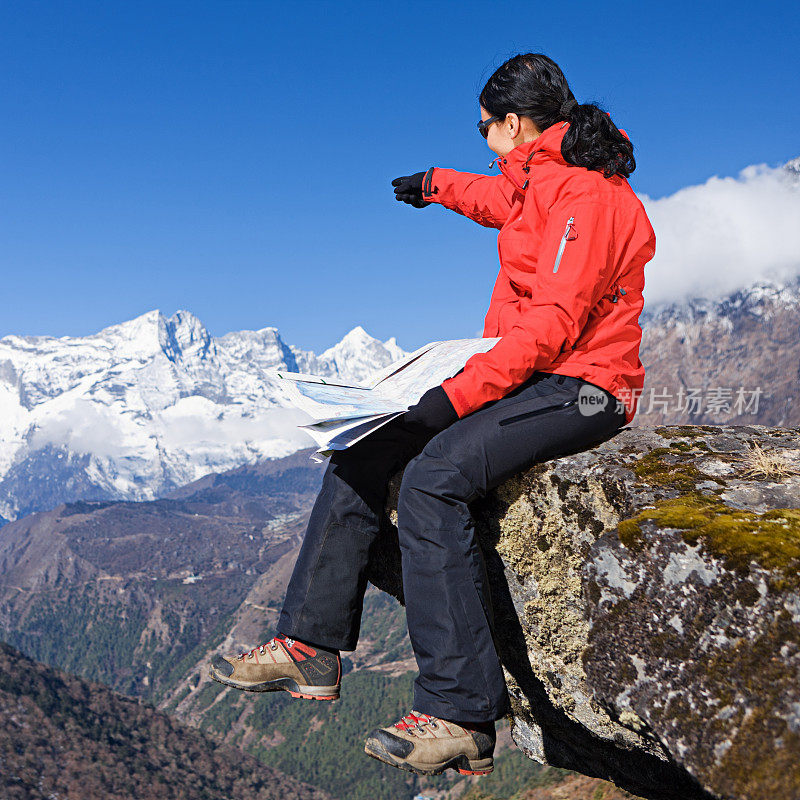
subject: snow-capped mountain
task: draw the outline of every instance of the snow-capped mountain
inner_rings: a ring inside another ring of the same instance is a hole
[[[793,182],[795,186],[800,186],[800,157],[797,157],[784,164],[783,167],[786,171],[788,179]]]
[[[276,370],[283,369],[359,381],[406,354],[392,338],[382,343],[358,326],[319,356],[284,343],[275,327],[211,336],[197,317],[183,310],[168,317],[156,310],[84,337],[7,336],[0,339],[0,522],[74,499],[150,500],[210,472],[218,472],[295,452],[314,443],[295,425],[306,420],[305,414],[290,408]]]

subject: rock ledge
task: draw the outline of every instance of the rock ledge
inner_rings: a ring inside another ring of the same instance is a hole
[[[800,430],[757,426],[676,426],[627,429],[590,451],[535,465],[471,505],[491,581],[496,640],[513,703],[513,737],[521,749],[536,761],[613,781],[624,789],[652,800],[770,800],[800,796]],[[403,601],[394,511],[400,475],[396,475],[387,507],[387,537],[370,570],[370,581]]]

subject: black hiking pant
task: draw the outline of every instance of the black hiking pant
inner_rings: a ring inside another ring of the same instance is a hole
[[[405,465],[398,502],[398,528],[408,629],[419,671],[415,681],[413,709],[444,719],[468,722],[497,720],[510,711],[504,676],[493,641],[493,618],[486,570],[468,504],[531,464],[585,449],[612,436],[624,423],[624,415],[613,395],[578,378],[538,372],[511,393],[462,418],[428,440],[419,440],[391,421],[347,450],[334,452],[327,467],[290,581],[277,626],[279,633],[315,644],[352,652],[356,648],[367,581],[365,573],[369,550],[376,540],[391,475]]]

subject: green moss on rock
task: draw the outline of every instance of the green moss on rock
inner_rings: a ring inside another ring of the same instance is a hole
[[[689,438],[702,437],[711,434],[715,434],[719,432],[719,428],[712,426],[702,425],[698,426],[684,425],[675,425],[677,426],[655,427],[655,433],[665,438],[684,437]]]
[[[640,525],[640,521],[638,517],[634,517],[630,519],[620,521],[618,528],[618,535],[621,542],[630,550],[635,552],[642,551],[644,544]]]
[[[655,448],[645,455],[633,466],[633,470],[637,477],[649,483],[661,486],[669,486],[684,491],[691,491],[703,477],[696,465],[679,460],[679,455],[667,447]],[[673,460],[666,460],[664,456],[669,456]]]
[[[712,553],[737,571],[748,571],[750,562],[754,561],[766,569],[779,570],[784,579],[774,585],[777,589],[800,585],[798,570],[800,566],[800,509],[773,509],[764,513],[732,508],[715,497],[708,497],[695,491],[677,497],[658,501],[653,508],[646,508],[634,517],[619,523],[619,537],[623,544],[634,550],[642,548],[642,523],[650,521],[660,528],[681,529],[684,540],[692,544],[702,543]]]
[[[670,449],[685,452],[691,451],[694,447],[694,445],[687,442],[679,441],[672,441],[669,445]]]

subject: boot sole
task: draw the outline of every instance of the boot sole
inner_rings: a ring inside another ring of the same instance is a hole
[[[225,685],[241,690],[255,692],[286,691],[295,698],[322,700],[339,700],[339,687],[321,686],[301,686],[292,678],[281,678],[258,683],[244,683],[233,680],[220,675],[211,667],[209,674],[212,679]]]
[[[371,757],[395,767],[421,775],[437,775],[449,768],[454,769],[459,773],[465,775],[484,775],[493,772],[493,757],[472,760],[462,753],[438,764],[416,765],[398,759],[387,752],[374,740],[368,740],[365,745],[365,753]]]

